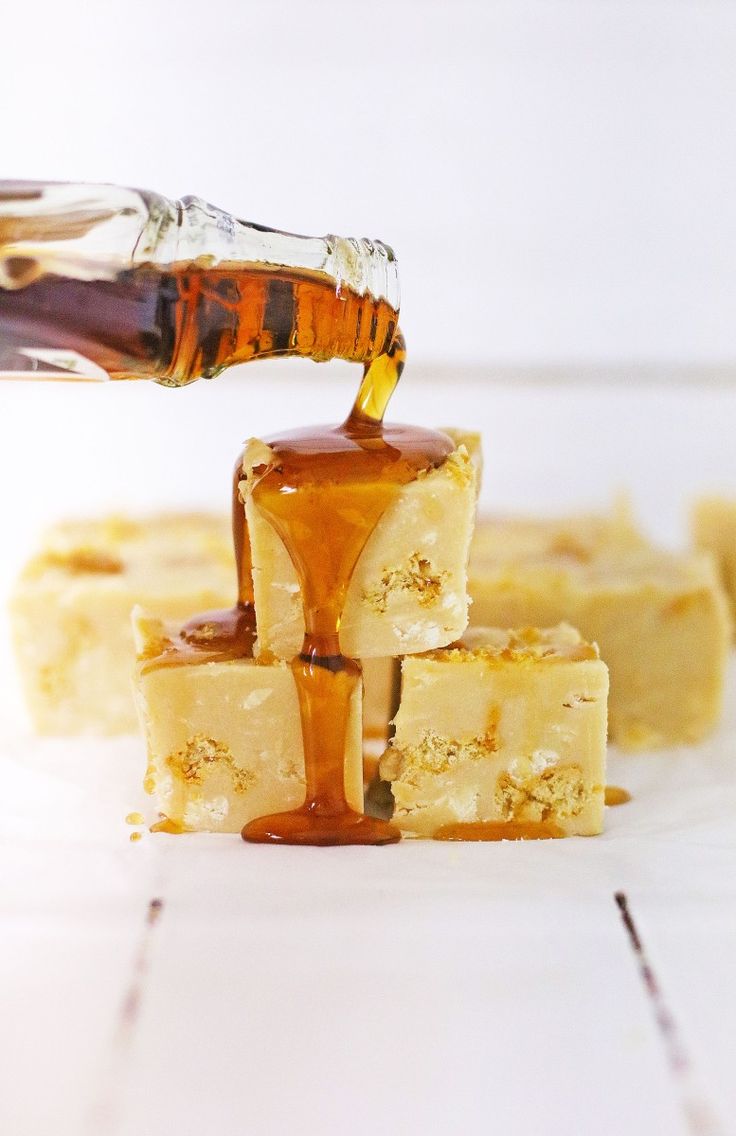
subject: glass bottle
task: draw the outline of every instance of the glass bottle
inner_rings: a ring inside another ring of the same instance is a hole
[[[0,377],[151,379],[168,386],[182,386],[200,377],[211,377],[233,364],[273,356],[297,355],[318,360],[339,358],[368,364],[388,352],[396,336],[399,304],[398,268],[392,249],[378,241],[330,236],[314,238],[285,233],[237,219],[193,196],[174,201],[150,192],[105,185],[0,181]]]

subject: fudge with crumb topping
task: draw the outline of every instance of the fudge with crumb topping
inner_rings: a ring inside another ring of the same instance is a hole
[[[482,626],[549,626],[563,620],[575,626],[586,638],[597,643],[610,672],[609,727],[611,740],[629,750],[697,742],[713,728],[721,714],[730,625],[726,601],[712,564],[705,556],[673,554],[648,547],[624,518],[617,521],[615,515],[607,522],[605,517],[552,522],[511,520],[479,523],[470,563],[471,624]]]
[[[135,678],[136,699],[149,757],[144,787],[154,798],[158,811],[178,831],[239,832],[251,819],[302,805],[305,797],[305,771],[298,697],[292,672],[287,662],[241,659],[218,662],[174,661],[169,650],[179,639],[180,625],[152,618],[136,608],[133,617],[138,653]],[[360,683],[351,702],[345,771],[346,797],[353,808],[362,812],[363,796]]]
[[[394,821],[408,836],[431,837],[445,825],[491,822],[550,823],[566,835],[592,835],[602,831],[604,807],[608,674],[595,646],[584,641],[575,629],[563,624],[553,629],[512,631],[489,628],[468,630],[459,642],[447,648],[405,658],[402,663],[402,689],[394,736],[380,763],[380,776],[391,784],[394,801]]]
[[[355,568],[347,594],[340,630],[340,648],[346,656],[363,659],[401,655],[446,645],[462,633],[468,622],[467,561],[475,514],[479,472],[479,436],[448,431],[457,446],[441,465],[402,487],[369,538]],[[242,484],[252,554],[258,649],[284,659],[298,654],[305,634],[299,582],[287,549],[273,527],[261,513],[250,491],[252,470],[269,460],[270,449],[255,439],[246,447],[243,465],[245,478]]]
[[[138,518],[119,516],[57,524],[45,534],[40,552],[27,564],[14,589],[10,607],[15,650],[30,715],[37,732],[48,734],[114,734],[138,729],[130,685],[135,653],[130,622],[131,609],[139,602],[164,618],[184,620],[200,611],[231,606],[235,597],[235,572],[229,521],[224,516],[183,512]]]

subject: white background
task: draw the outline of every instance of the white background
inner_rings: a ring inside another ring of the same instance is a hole
[[[504,3],[127,0],[5,0],[0,15],[0,177],[120,181],[177,196],[194,192],[243,217],[300,232],[382,236],[399,254],[410,362],[392,413],[422,423],[479,427],[486,445],[486,506],[559,511],[602,504],[618,487],[629,487],[648,530],[666,542],[684,542],[687,501],[705,487],[736,491],[736,3],[729,0],[514,0]],[[140,740],[31,740],[13,704],[12,673],[0,647],[2,960],[10,991],[0,1108],[11,1136],[142,1136],[288,1132],[357,1133],[494,1129],[516,1136],[577,1132],[728,1136],[734,1114],[734,692],[723,728],[705,746],[612,761],[611,777],[635,792],[597,841],[451,846],[404,843],[394,850],[244,850],[236,839],[148,837],[132,846],[122,816],[142,805]],[[352,368],[284,362],[255,365],[175,393],[144,383],[79,388],[4,383],[0,389],[0,599],[42,521],[90,510],[226,504],[230,469],[244,437],[345,414],[357,378]],[[674,1072],[612,898],[625,888],[688,1060]],[[166,901],[156,933],[144,931],[150,897]],[[139,988],[137,1018],[131,1026],[130,994]]]

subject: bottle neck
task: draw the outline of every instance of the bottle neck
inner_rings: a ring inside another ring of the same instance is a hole
[[[240,221],[193,197],[177,203],[178,225],[168,227],[157,247],[158,259],[187,272],[181,324],[196,333],[183,333],[173,360],[174,374],[193,370],[191,355],[208,343],[220,343],[215,357],[196,362],[205,376],[250,359],[294,355],[321,361],[336,358],[367,363],[389,350],[397,329],[399,301],[398,266],[392,250],[380,242],[331,236],[316,238],[286,233]]]
[[[174,203],[150,195],[152,224],[156,227],[155,260],[160,264],[205,260],[209,265],[234,263],[267,269],[288,270],[329,277],[338,293],[346,291],[383,300],[398,312],[400,299],[397,261],[391,248],[380,241],[334,236],[312,237],[289,233],[240,220],[196,197],[186,197]]]

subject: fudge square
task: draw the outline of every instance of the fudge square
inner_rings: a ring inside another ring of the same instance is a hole
[[[697,742],[715,726],[721,714],[730,630],[728,606],[709,557],[642,549],[607,552],[584,562],[566,555],[531,557],[514,561],[501,558],[471,561],[469,589],[473,598],[472,621],[480,626],[549,626],[563,620],[570,622],[589,640],[597,643],[610,672],[609,737],[623,748],[633,750]]]
[[[695,502],[691,512],[691,531],[695,547],[702,552],[710,553],[714,558],[720,578],[729,598],[732,614],[736,617],[736,497],[704,497]]]
[[[390,782],[395,804],[393,820],[406,834],[429,838],[444,824],[494,822],[553,822],[567,835],[594,835],[602,830],[605,792],[607,669],[594,645],[585,642],[574,628],[564,624],[548,630],[471,629],[453,646],[403,659],[401,703],[395,722],[395,735],[379,764],[381,777]]]
[[[182,661],[166,664],[165,653],[179,637],[180,624],[167,624],[136,609],[132,614],[138,651],[135,679],[136,700],[149,754],[145,788],[154,797],[158,810],[178,830],[236,832],[254,818],[300,806],[305,798],[305,774],[298,696],[289,664],[279,659],[270,663],[249,659],[196,663]],[[360,683],[356,685],[350,713],[345,779],[346,797],[353,808],[362,812],[363,792]]]
[[[229,520],[223,516],[199,513],[159,514],[141,518],[114,516],[58,524],[46,533],[41,550],[26,566],[15,587],[10,607],[15,652],[34,729],[43,734],[111,734],[137,731],[137,720],[130,688],[135,653],[130,617],[136,602],[169,619],[184,620],[200,611],[231,606],[235,598],[235,571]]]
[[[457,446],[442,464],[403,487],[372,533],[356,565],[347,594],[340,630],[340,649],[348,657],[365,659],[396,656],[442,646],[456,639],[468,624],[467,563],[475,515],[480,463],[478,435],[447,431]],[[269,460],[270,451],[264,443],[253,439],[245,449],[242,486],[251,545],[258,651],[289,659],[300,651],[305,633],[300,592],[295,570],[281,538],[261,514],[250,491],[252,469]]]

